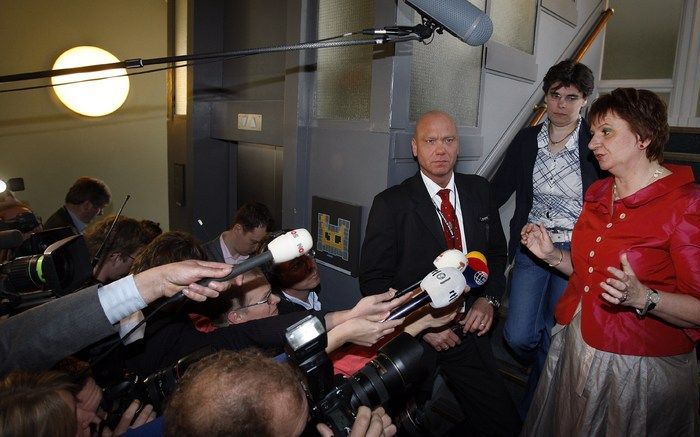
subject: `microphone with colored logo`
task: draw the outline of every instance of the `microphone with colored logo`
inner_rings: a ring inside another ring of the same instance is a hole
[[[436,268],[449,267],[453,267],[458,269],[463,272],[468,263],[467,257],[459,249],[449,249],[438,255],[433,262],[433,264]],[[421,282],[422,280],[411,285],[396,293],[395,297],[399,297],[414,290]]]
[[[466,284],[471,288],[476,288],[482,286],[487,282],[489,275],[489,271],[485,256],[480,252],[476,251],[472,251],[467,254],[467,265],[463,272],[466,280]]]
[[[389,316],[384,321],[394,320],[402,318],[429,303],[434,308],[442,308],[447,306],[458,298],[463,292],[467,284],[464,276],[460,270],[454,267],[443,267],[435,270],[430,273],[420,282],[420,286],[423,291],[404,304],[391,311]]]

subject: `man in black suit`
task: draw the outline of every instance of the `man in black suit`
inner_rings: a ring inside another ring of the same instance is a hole
[[[417,281],[434,269],[432,262],[437,255],[449,248],[482,252],[486,257],[490,271],[489,280],[484,286],[471,290],[467,297],[466,312],[459,328],[426,333],[423,338],[428,356],[436,354],[439,369],[461,406],[469,428],[479,435],[516,435],[520,425],[514,404],[497,372],[495,360],[487,334],[494,322],[494,314],[505,288],[506,243],[497,208],[491,201],[488,181],[480,176],[459,174],[453,171],[459,151],[459,138],[456,125],[448,114],[431,110],[417,121],[412,143],[413,154],[419,164],[420,172],[396,186],[389,188],[376,196],[370,212],[363,244],[360,271],[360,288],[364,295],[380,293],[391,287],[400,290]]]
[[[88,224],[98,215],[101,215],[104,209],[111,201],[111,193],[107,185],[102,181],[98,179],[84,176],[77,179],[70,188],[65,198],[65,204],[54,213],[49,218],[44,225],[44,229],[51,229],[63,227],[71,227],[76,234],[83,233]]]

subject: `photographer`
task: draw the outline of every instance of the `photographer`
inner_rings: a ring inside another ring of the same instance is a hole
[[[205,278],[222,278],[231,271],[231,266],[219,263],[192,260],[160,266],[100,287],[92,286],[43,305],[33,308],[0,323],[0,376],[16,368],[36,370],[46,369],[62,358],[73,353],[102,338],[115,333],[114,323],[163,296],[170,297],[181,291],[187,298],[198,301],[216,297],[230,286],[231,282],[211,282],[205,287],[195,282]]]
[[[278,362],[255,351],[234,352],[222,351],[195,364],[185,375],[165,411],[165,436],[204,436],[217,435],[240,436],[246,435],[267,436],[298,436],[305,430],[309,419],[309,408],[298,371],[287,364]],[[360,408],[351,436],[393,436],[397,430],[389,418],[379,408],[372,414],[365,408]],[[329,431],[324,426],[322,434],[327,436]]]

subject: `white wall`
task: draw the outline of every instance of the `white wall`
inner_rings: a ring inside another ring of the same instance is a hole
[[[168,214],[166,142],[166,84],[164,72],[131,77],[130,93],[124,105],[114,114],[96,119],[80,116],[63,107],[49,88],[0,95],[0,178],[24,177],[26,190],[15,195],[28,203],[45,219],[61,204],[68,188],[76,178],[82,175],[91,175],[104,180],[112,189],[113,201],[107,212],[116,212],[126,195],[132,196],[123,214],[136,218],[149,218],[168,228]],[[67,49],[79,45],[95,45],[110,51],[119,59],[160,57],[166,55],[167,4],[165,0],[131,0],[109,1],[69,0],[59,2],[44,0],[4,1],[0,8],[0,75],[50,69],[57,56]],[[21,84],[0,84],[0,89],[7,89]],[[48,83],[42,80],[30,83]]]

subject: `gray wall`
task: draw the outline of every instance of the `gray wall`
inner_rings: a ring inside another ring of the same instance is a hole
[[[263,55],[224,63],[222,67],[200,67],[203,73],[194,72],[194,114],[188,118],[193,138],[188,146],[194,166],[194,186],[206,192],[193,192],[192,217],[205,216],[218,224],[230,211],[231,201],[228,193],[228,211],[221,205],[227,201],[220,184],[226,184],[229,191],[235,186],[236,177],[230,166],[236,141],[282,146],[284,155],[282,222],[283,227],[310,227],[311,196],[321,196],[363,206],[363,230],[374,195],[415,172],[417,168],[410,152],[410,138],[413,128],[408,118],[410,78],[411,43],[375,50],[372,65],[370,116],[368,120],[354,121],[318,120],[311,117],[315,75],[314,52],[294,52],[276,55]],[[482,80],[480,125],[476,128],[460,127],[461,148],[457,170],[464,172],[478,172],[492,152],[505,145],[531,112],[529,101],[539,99],[541,77],[550,65],[570,55],[581,36],[580,27],[591,17],[596,17],[604,2],[592,0],[577,1],[573,21],[541,10],[538,16],[535,52],[530,70],[537,72],[535,81],[484,68]],[[207,8],[194,23],[202,23],[192,37],[195,44],[202,37],[208,51],[215,51],[217,37],[221,38],[223,50],[264,46],[314,40],[316,2],[307,0],[279,1],[221,1],[215,2],[194,2],[197,10]],[[356,278],[322,266],[323,300],[328,308],[347,307],[360,296]],[[406,6],[401,2],[398,10],[394,1],[375,0],[375,23],[377,27],[392,25],[406,17]],[[264,114],[263,133],[239,132],[235,125],[235,113],[248,111]],[[595,72],[599,70],[600,46],[598,41],[586,61]],[[204,25],[205,19],[213,22],[213,28]],[[440,38],[452,38],[446,33]]]

